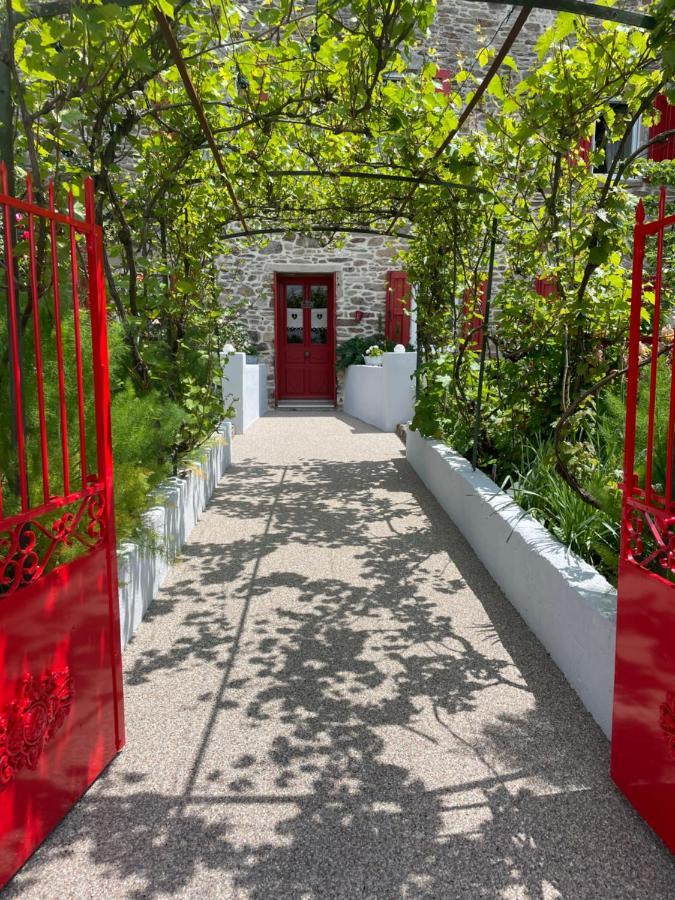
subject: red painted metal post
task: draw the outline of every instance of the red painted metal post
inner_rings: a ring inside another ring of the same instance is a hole
[[[30,285],[34,332],[37,395],[38,403],[43,489],[43,497],[46,504],[49,500],[50,495],[49,482],[49,465],[44,390],[44,377],[41,344],[41,334],[36,250],[34,228],[34,216],[31,211],[28,216]],[[29,174],[26,179],[27,197],[29,202],[33,203],[32,182]]]
[[[65,379],[62,336],[58,252],[56,220],[51,216],[50,221],[51,253],[52,271],[52,285],[54,308],[54,323],[56,343],[58,384],[59,394],[61,439],[63,474],[63,493],[70,494],[70,473]],[[55,213],[55,191],[53,180],[49,185],[49,207],[50,213]]]
[[[110,390],[109,385],[109,365],[107,335],[107,316],[103,259],[102,230],[96,223],[95,197],[93,180],[89,177],[85,183],[86,220],[89,227],[87,234],[87,253],[90,284],[90,309],[93,353],[98,467],[99,479],[104,482],[106,502],[107,556],[111,656],[117,749],[121,749],[125,742],[122,663],[114,506],[114,495]]]
[[[661,302],[663,265],[664,230],[659,230],[657,237],[657,250],[656,273],[654,285],[654,302],[651,353],[649,405],[645,479],[645,503],[650,504],[652,495],[652,480],[657,381],[658,375],[658,353],[660,334]],[[665,187],[660,191],[659,214],[659,219],[663,219],[665,215]]]
[[[17,448],[19,475],[19,487],[22,511],[29,509],[29,498],[26,465],[23,401],[23,389],[19,356],[20,351],[18,325],[16,311],[16,290],[14,266],[12,211],[6,201],[3,206],[5,254],[5,259],[8,295],[9,323],[9,341],[10,345]],[[4,195],[8,196],[8,178],[6,166],[0,162],[0,181]]]
[[[644,222],[645,214],[643,202],[640,200],[636,212],[636,222],[634,230],[634,241],[631,304],[627,393],[626,407],[627,411],[625,435],[623,491],[625,498],[629,496],[634,486],[635,476],[635,444],[639,364],[640,325],[641,319],[645,245]]]
[[[671,362],[670,374],[671,380],[670,387],[669,410],[666,458],[666,470],[665,501],[666,509],[671,513],[675,507],[673,493],[673,467],[675,464],[674,452],[675,432],[675,376]],[[663,210],[660,216],[665,217],[665,208],[666,190],[664,186],[661,190],[661,205]]]
[[[80,452],[80,462],[83,488],[86,486],[87,480],[86,434],[85,421],[83,374],[79,300],[77,252],[76,231],[72,222],[69,227],[70,239],[71,271],[76,366]],[[74,198],[71,190],[68,200],[69,217],[74,221]]]

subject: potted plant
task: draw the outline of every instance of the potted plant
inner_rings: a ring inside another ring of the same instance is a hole
[[[364,358],[366,365],[375,366],[381,366],[383,362],[383,358],[384,352],[382,348],[377,345],[371,345],[366,351]]]

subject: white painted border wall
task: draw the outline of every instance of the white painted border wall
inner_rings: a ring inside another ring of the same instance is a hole
[[[509,600],[542,643],[606,735],[610,738],[614,674],[616,591],[594,568],[570,552],[482,472],[473,471],[468,461],[440,441],[425,439],[416,431],[408,431],[406,448],[407,458],[417,473],[461,532]]]
[[[412,377],[416,368],[417,354],[413,352],[399,353],[390,352],[383,354],[382,366],[353,365],[347,368],[345,377],[343,406],[345,413],[374,426],[385,432],[394,432],[399,424],[408,422],[412,419],[414,408],[415,385]]]
[[[230,401],[235,411],[233,422],[236,434],[242,434],[260,417],[266,414],[268,406],[267,379],[267,364],[250,364],[246,362],[246,354],[242,352],[222,352],[221,357],[223,369],[222,384],[223,397],[226,407]]]
[[[231,422],[222,423],[200,453],[187,462],[188,467],[184,476],[170,478],[161,484],[155,493],[156,503],[144,514],[144,521],[155,533],[157,540],[156,548],[125,541],[118,550],[119,595],[122,647],[126,647],[133,636],[165,579],[172,561],[180,550],[210,499],[219,480],[231,464],[232,432]]]

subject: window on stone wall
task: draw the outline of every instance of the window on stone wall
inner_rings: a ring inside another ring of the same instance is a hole
[[[311,344],[326,344],[328,341],[328,287],[324,285],[316,285],[311,287]]]
[[[620,160],[628,158],[646,141],[646,132],[640,118],[634,125],[628,138],[621,147],[621,141],[608,141],[608,125],[604,118],[600,118],[596,124],[592,142],[592,150],[604,149],[605,155],[603,161],[595,166],[593,171],[602,174],[608,174],[618,155]],[[625,103],[618,101],[610,104],[617,118],[624,119],[628,117],[628,107]]]
[[[297,343],[303,343],[304,336],[302,303],[304,295],[304,285],[300,284],[289,284],[285,286],[286,296],[286,313],[287,321],[286,338],[288,344]]]

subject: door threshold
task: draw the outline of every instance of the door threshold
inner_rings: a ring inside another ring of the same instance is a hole
[[[277,408],[284,409],[295,409],[299,410],[310,409],[334,409],[335,405],[333,401],[329,400],[280,400],[277,404]]]

